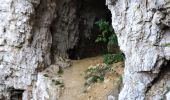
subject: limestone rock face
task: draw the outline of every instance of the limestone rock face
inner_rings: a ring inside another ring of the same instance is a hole
[[[125,63],[125,67],[123,81],[123,86],[119,98],[121,100],[158,100],[162,98],[165,90],[168,86],[168,82],[170,79],[165,78],[170,72],[169,67],[170,67],[169,63],[167,63],[170,59],[170,46],[169,48],[170,40],[170,28],[169,24],[170,18],[170,0],[106,0],[109,8],[112,14],[112,24],[114,29],[117,34],[120,48],[124,53],[126,57]]]
[[[50,49],[52,41],[52,39],[49,26],[52,22],[54,18],[54,12],[56,8],[56,1],[54,0],[1,0],[0,3],[0,15],[1,13],[0,22],[0,71],[1,69],[0,76],[0,99],[6,100],[11,99],[11,91],[23,91],[28,93],[33,92],[28,89],[32,86],[33,82],[35,76],[46,67],[51,64],[50,55]],[[31,95],[27,95],[28,100],[33,97]]]
[[[52,64],[55,66],[65,67],[69,66],[69,61],[59,57],[59,56],[68,58],[72,52],[78,52],[82,50],[86,50],[86,45],[93,47],[94,43],[93,37],[98,36],[97,32],[94,27],[94,24],[97,19],[105,18],[107,14],[99,12],[104,8],[100,6],[96,6],[95,2],[98,2],[98,4],[102,4],[101,1],[97,0],[94,2],[90,0],[32,0],[0,0],[0,64],[0,100],[12,100],[16,96],[23,94],[23,100],[54,100],[58,99],[59,92],[57,88],[52,81],[54,77],[44,77],[43,72],[49,68],[53,69]],[[92,34],[94,31],[95,35]],[[93,49],[88,51],[94,50]]]
[[[62,84],[61,79],[59,79],[57,74],[59,70],[59,66],[53,65],[52,65],[40,73],[38,73],[37,80],[33,87],[33,88],[32,92],[33,90],[32,96],[33,94],[33,100],[59,100],[59,98],[61,91],[60,93],[61,88],[60,88],[63,83]],[[24,100],[28,99],[26,98],[22,99]]]

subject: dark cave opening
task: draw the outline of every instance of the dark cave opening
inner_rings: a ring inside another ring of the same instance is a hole
[[[56,19],[53,22],[51,27],[52,39],[52,50],[51,48],[52,56],[52,60],[55,56],[59,56],[65,58],[73,59],[73,60],[85,58],[99,55],[103,54],[107,52],[107,44],[103,43],[95,43],[97,36],[101,33],[95,22],[101,19],[105,19],[107,21],[111,24],[111,13],[105,4],[105,0],[80,0],[82,1],[76,0],[72,0],[74,1],[68,0],[63,0],[61,6],[59,6],[57,12],[56,10],[57,15]]]
[[[10,100],[22,100],[24,90],[16,89],[11,89],[10,93],[11,95]]]
[[[95,24],[98,20],[103,19],[107,21],[111,24],[111,14],[106,5],[105,4],[105,0],[86,0],[82,1],[82,4],[80,8],[81,10],[79,11],[84,11],[79,13],[79,14],[85,16],[94,16],[94,21],[93,19],[91,30],[90,29],[89,33],[87,37],[86,34],[80,34],[79,37],[80,37],[78,41],[78,42],[74,48],[68,49],[67,53],[68,53],[70,59],[78,59],[90,57],[99,55],[103,54],[107,52],[107,45],[104,43],[95,43],[95,41],[98,35],[101,33],[99,29],[96,24]],[[79,25],[80,33],[86,33],[86,29],[83,28],[89,25],[87,24],[83,24],[84,20],[90,21],[91,19],[87,17],[88,18],[81,18],[81,21]]]

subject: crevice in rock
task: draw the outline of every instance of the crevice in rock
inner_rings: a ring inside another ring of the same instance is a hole
[[[10,100],[22,100],[23,96],[23,94],[24,90],[16,89],[11,89],[10,92],[11,95]]]
[[[34,8],[35,12],[35,16],[34,14],[32,21],[33,19],[33,25],[34,23],[33,28],[31,34],[31,46],[35,48],[41,48],[42,50],[42,57],[44,60],[41,66],[40,64],[37,69],[39,69],[36,71],[42,71],[48,66],[51,64],[51,60],[50,57],[51,53],[52,37],[50,28],[53,20],[55,17],[55,11],[57,8],[56,9],[56,4],[57,0],[51,0],[49,1],[45,0],[41,0],[39,4]]]
[[[169,81],[168,81],[170,78],[169,79],[170,71],[170,61],[165,61],[160,70],[160,71],[157,76],[150,84],[150,86],[148,86],[146,93],[146,99],[153,99],[157,100],[158,98],[162,98],[161,97],[165,91],[168,86],[169,88],[170,84],[169,86]],[[154,96],[158,96],[157,98]]]

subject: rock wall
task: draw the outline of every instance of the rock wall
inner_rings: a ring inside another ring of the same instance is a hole
[[[167,78],[170,72],[168,67],[170,67],[170,63],[166,63],[170,60],[170,46],[169,48],[170,40],[170,4],[170,0],[106,0],[109,8],[112,14],[112,24],[114,29],[117,34],[120,48],[124,53],[126,57],[125,63],[125,67],[123,79],[123,87],[119,96],[119,100],[160,100],[165,94],[166,88],[168,88],[170,79]]]
[[[54,17],[54,12],[56,8],[56,1],[54,0],[40,0],[1,0],[0,3],[0,15],[1,13],[0,22],[0,71],[1,69],[0,78],[0,99],[3,100],[12,100],[11,95],[12,95],[11,91],[20,91],[18,90],[24,91],[24,94],[28,94],[24,100],[30,100],[31,97],[32,99],[32,91],[28,88],[31,88],[38,73],[51,64],[50,57],[50,48],[52,43],[52,39],[49,26],[52,22],[52,20]]]
[[[63,60],[58,56],[69,57],[72,53],[81,51],[86,52],[86,46],[95,46],[90,44],[94,40],[90,37],[96,36],[92,33],[98,32],[94,27],[95,20],[102,18],[107,18],[107,11],[105,10],[101,14],[100,10],[106,9],[102,5],[103,1],[93,0],[94,1],[86,0],[31,0],[0,0],[0,60],[0,99],[5,100],[10,100],[13,96],[13,92],[23,92],[23,100],[49,100],[53,100],[58,99],[58,90],[53,81],[58,80],[54,75],[46,77],[46,70],[50,73],[50,68],[54,70],[59,67],[56,65],[50,65],[60,62],[56,59]],[[109,8],[112,14],[112,24],[118,37],[120,48],[124,53],[126,57],[123,81],[123,87],[119,96],[119,100],[158,100],[167,96],[167,100],[170,93],[165,94],[170,82],[169,76],[170,72],[169,68],[170,64],[170,20],[170,0],[106,0]],[[81,56],[81,52],[78,56],[77,57]],[[95,51],[93,49],[88,51]]]
[[[69,50],[75,52],[82,52],[84,49],[83,53],[78,54],[79,57],[82,54],[88,54],[86,51],[89,51],[89,54],[94,50],[93,46],[102,48],[101,46],[97,46],[94,42],[94,37],[98,36],[98,31],[94,28],[94,24],[97,19],[103,18],[107,17],[106,11],[107,7],[103,6],[104,4],[102,0],[99,1],[97,0],[94,2],[90,0],[81,0],[83,1],[75,0],[0,0],[0,65],[0,100],[12,100],[17,98],[23,98],[23,100],[54,100],[58,99],[59,94],[58,87],[54,84],[58,80],[57,75],[53,75],[52,73],[57,73],[58,66],[69,66],[69,64],[62,62],[70,62],[59,57],[69,57]],[[50,73],[52,76],[48,75],[48,78],[46,74]],[[94,5],[97,1],[99,5]],[[88,46],[93,50],[88,50]],[[103,49],[99,49],[100,52]]]

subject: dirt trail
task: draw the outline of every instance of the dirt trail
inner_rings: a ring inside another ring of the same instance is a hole
[[[85,89],[84,84],[85,80],[84,79],[84,71],[91,65],[95,65],[99,63],[102,63],[102,57],[91,57],[93,58],[89,58],[80,60],[73,60],[72,63],[72,67],[68,68],[64,70],[64,75],[63,73],[62,78],[63,80],[65,85],[65,89],[63,91],[61,95],[60,100],[106,100],[108,94],[112,91],[113,87],[113,80],[106,80],[102,83],[97,83],[90,87],[87,92],[84,92]]]

